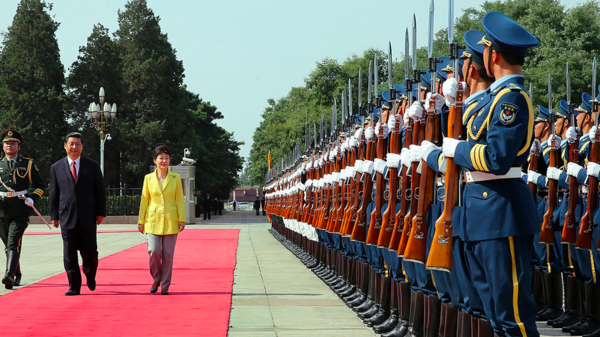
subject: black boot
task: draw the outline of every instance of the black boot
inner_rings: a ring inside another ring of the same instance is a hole
[[[417,291],[413,294],[415,299],[413,304],[411,304],[411,316],[409,320],[409,329],[408,336],[413,337],[422,337],[424,330],[424,295],[422,291]],[[412,296],[411,299],[412,302]]]
[[[358,313],[364,312],[370,309],[375,305],[374,298],[375,283],[376,273],[370,265],[366,264],[367,268],[366,274],[368,282],[368,286],[365,292],[367,296],[365,301],[359,305],[352,308],[352,310]]]
[[[7,252],[6,270],[5,274],[2,280],[3,285],[4,284],[6,289],[12,289],[14,284],[16,271],[19,261],[20,254],[17,250],[12,250]]]
[[[540,267],[534,267],[533,272],[532,293],[537,306],[538,313],[546,308],[544,304],[544,293],[542,283],[542,275],[543,273]]]
[[[369,293],[372,299],[374,304],[369,308],[367,310],[359,311],[358,316],[364,321],[369,318],[370,318],[378,313],[380,306],[380,291],[381,287],[380,283],[383,276],[380,274],[374,271],[374,280],[373,284],[374,286],[370,289]]]
[[[20,286],[21,284],[22,275],[20,267],[20,261],[17,265],[17,268],[15,274],[15,278],[13,286]]]
[[[548,324],[555,328],[560,328],[573,325],[581,320],[582,313],[580,297],[584,290],[579,288],[579,283],[577,279],[571,275],[567,275],[564,280],[565,286],[565,311],[563,315],[555,320],[549,320]]]
[[[536,317],[536,321],[546,321],[551,319],[555,319],[563,314],[562,305],[563,290],[562,283],[561,274],[544,273],[543,275],[544,283],[545,287],[544,287],[546,302],[546,310],[540,313]]]
[[[390,314],[387,320],[380,324],[374,325],[373,329],[375,333],[382,334],[380,333],[388,332],[395,328],[399,321],[398,312],[399,305],[398,302],[398,289],[399,285],[395,280],[391,280],[390,309]]]
[[[388,332],[382,334],[381,337],[404,337],[407,335],[409,326],[409,321],[411,309],[412,297],[413,294],[408,283],[406,282],[399,282],[398,303],[399,307],[398,311],[399,319],[398,323],[395,328]]]
[[[493,329],[490,321],[483,319],[479,318],[481,319],[478,319],[478,327],[477,331],[478,337],[494,337],[494,331]]]
[[[600,328],[600,313],[598,313],[600,306],[598,303],[598,297],[600,294],[598,287],[598,284],[588,283],[590,282],[585,282],[585,298],[587,299],[585,307],[585,313],[586,321],[581,325],[570,330],[570,335],[581,335],[590,334],[594,332]]]
[[[391,286],[392,280],[388,277],[382,275],[380,280],[379,303],[380,304],[378,313],[370,318],[364,322],[367,326],[372,327],[380,324],[386,321],[390,316],[391,299],[392,295],[391,290]]]
[[[458,310],[450,303],[445,303],[444,313],[443,317],[440,321],[440,327],[438,336],[443,337],[456,337],[457,333],[458,314]]]
[[[441,302],[438,297],[434,294],[429,296],[429,302],[428,309],[426,313],[428,315],[427,322],[428,320],[425,337],[438,337],[440,325]]]

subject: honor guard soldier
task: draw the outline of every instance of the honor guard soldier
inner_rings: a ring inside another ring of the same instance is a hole
[[[532,272],[533,236],[539,229],[537,213],[531,211],[536,207],[530,191],[520,174],[520,166],[526,163],[533,136],[534,115],[529,98],[523,85],[522,67],[527,50],[538,45],[539,41],[529,32],[502,13],[494,11],[486,14],[481,22],[487,33],[480,42],[484,47],[483,59],[488,75],[494,76],[496,80],[482,97],[477,110],[470,111],[463,119],[468,135],[467,142],[445,137],[443,144],[444,157],[453,157],[456,164],[466,170],[464,175],[467,184],[463,193],[464,207],[462,211],[464,222],[459,234],[466,245],[466,256],[474,285],[497,335],[520,336],[539,336],[535,321],[536,305],[531,294]]]
[[[32,159],[23,157],[18,154],[22,140],[22,136],[16,130],[8,129],[0,135],[3,142],[3,148],[5,155],[0,162],[0,236],[5,246],[5,251],[7,256],[6,271],[1,281],[7,290],[20,285],[21,275],[19,264],[19,259],[21,251],[22,237],[29,223],[30,209],[43,193],[45,185],[37,167]],[[33,192],[28,192],[29,186],[33,186]]]

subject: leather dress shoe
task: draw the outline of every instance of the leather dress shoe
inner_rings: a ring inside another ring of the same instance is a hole
[[[13,285],[16,286],[20,286],[21,284],[22,274],[16,274]]]
[[[168,290],[163,290],[165,289],[161,290],[161,295],[168,295],[169,294]]]
[[[4,276],[2,279],[2,284],[6,285],[5,286],[5,289],[12,289],[14,284],[14,277],[8,273],[4,275]]]
[[[158,290],[158,288],[160,284],[160,282],[154,282],[151,287],[150,289],[150,293],[156,293]]]
[[[96,281],[94,280],[87,280],[87,286],[90,291],[95,291],[96,287]]]
[[[76,290],[69,289],[65,294],[65,296],[71,296],[80,295],[80,291],[76,291]]]

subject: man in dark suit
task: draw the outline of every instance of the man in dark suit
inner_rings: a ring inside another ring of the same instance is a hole
[[[15,286],[19,286],[21,282],[20,257],[22,246],[22,237],[28,225],[31,208],[44,192],[45,184],[33,160],[19,155],[22,137],[16,130],[7,129],[0,136],[3,144],[4,156],[0,162],[0,177],[1,181],[0,188],[0,237],[4,244],[7,257],[6,268],[2,281],[6,289],[11,289]],[[35,189],[31,192],[27,192],[30,185]]]
[[[207,216],[209,221],[211,217],[210,210],[213,200],[207,192],[207,196],[204,199],[203,207],[204,209],[204,220],[208,219],[207,218]]]
[[[259,215],[260,205],[260,201],[258,196],[257,195],[255,202],[254,200],[253,208],[255,209],[256,213],[256,215]]]
[[[64,147],[68,155],[51,166],[50,173],[49,206],[52,223],[54,227],[61,226],[61,232],[63,240],[63,257],[65,270],[68,276],[69,288],[65,295],[79,295],[82,282],[79,266],[77,251],[79,250],[82,258],[83,272],[85,274],[88,288],[94,292],[96,285],[95,277],[98,265],[98,256],[96,232],[96,225],[101,223],[106,215],[106,202],[104,178],[97,162],[80,156],[84,146],[80,133],[71,132],[65,138]]]

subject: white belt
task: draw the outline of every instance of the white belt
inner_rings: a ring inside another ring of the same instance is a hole
[[[465,171],[464,174],[466,182],[469,183],[485,181],[505,179],[510,179],[521,178],[521,167],[513,167],[504,175],[497,175],[476,171]]]
[[[17,197],[23,195],[25,195],[27,192],[27,190],[22,190],[24,191],[14,192],[0,192],[0,197],[7,198]]]

